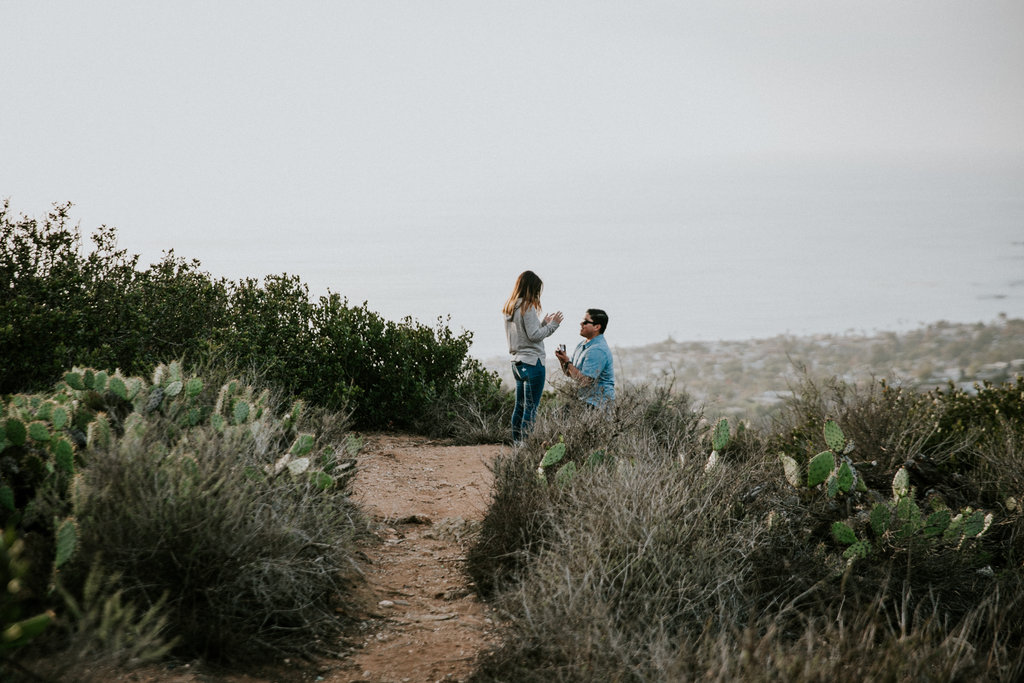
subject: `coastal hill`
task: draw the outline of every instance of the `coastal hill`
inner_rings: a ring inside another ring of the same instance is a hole
[[[941,321],[913,331],[894,333],[794,336],[786,335],[742,341],[686,342],[671,340],[638,347],[613,347],[617,383],[671,383],[676,390],[685,391],[712,411],[751,418],[761,415],[786,398],[804,370],[814,378],[835,377],[854,384],[883,378],[924,389],[948,386],[949,382],[969,392],[980,381],[999,383],[1024,374],[1024,319],[1001,317],[994,322],[966,324]],[[511,370],[505,358],[493,358],[485,362],[488,368],[497,371],[506,386],[512,386]],[[559,382],[562,377],[553,358],[548,360],[548,382]]]

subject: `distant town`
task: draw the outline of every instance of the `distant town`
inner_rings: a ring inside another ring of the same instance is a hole
[[[713,412],[751,418],[764,414],[787,397],[803,374],[819,379],[834,377],[850,383],[861,383],[883,378],[923,390],[954,385],[969,392],[980,382],[1002,383],[1024,374],[1024,319],[1001,317],[995,322],[970,324],[939,322],[905,333],[884,332],[873,335],[820,335],[800,337],[786,335],[743,341],[695,342],[665,341],[640,347],[614,348],[617,383],[670,383],[677,391],[685,391]],[[511,370],[503,359],[490,359],[485,365],[498,372],[506,386],[512,386]],[[549,359],[548,380],[557,383],[561,378],[553,359]]]

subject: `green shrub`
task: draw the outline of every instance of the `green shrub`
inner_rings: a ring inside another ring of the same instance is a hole
[[[489,419],[491,410],[500,410],[504,403],[493,396],[493,378],[468,357],[472,333],[455,334],[440,318],[433,328],[408,318],[395,323],[332,292],[314,301],[299,277],[282,275],[228,282],[201,271],[199,262],[179,259],[169,250],[160,262],[140,269],[137,257],[117,248],[115,229],[103,226],[92,237],[93,249],[83,256],[79,228],[68,225],[70,204],[57,206],[44,220],[11,217],[7,202],[0,209],[0,345],[6,355],[0,367],[0,394],[48,389],[71,366],[118,368],[127,375],[145,375],[158,364],[184,358],[195,364],[215,359],[258,372],[271,382],[306,401],[336,410],[353,410],[353,418],[361,427],[419,429],[455,432],[461,428],[438,405],[456,405],[464,396]]]

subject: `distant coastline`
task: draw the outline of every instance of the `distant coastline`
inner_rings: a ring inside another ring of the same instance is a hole
[[[637,347],[614,347],[617,381],[621,383],[671,383],[675,389],[685,391],[714,411],[752,417],[765,413],[788,396],[803,367],[813,377],[834,377],[854,383],[884,378],[922,388],[942,387],[952,383],[970,392],[978,381],[1002,382],[1024,375],[1024,319],[1003,316],[990,323],[953,323],[942,321],[904,332],[882,332],[870,335],[848,333],[801,336],[784,335],[747,341],[685,342],[670,340]],[[498,373],[506,387],[512,384],[511,371],[504,357],[484,360],[485,367]],[[548,360],[548,383],[561,381],[553,357]]]

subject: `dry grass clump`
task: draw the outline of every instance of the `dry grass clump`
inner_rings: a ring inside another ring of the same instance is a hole
[[[366,524],[348,497],[344,476],[328,487],[307,473],[293,473],[286,467],[275,473],[273,466],[300,432],[318,436],[317,449],[309,454],[320,465],[344,455],[345,414],[305,409],[298,423],[281,419],[280,401],[267,392],[259,392],[264,410],[257,420],[225,427],[204,423],[184,428],[175,407],[126,422],[123,434],[89,453],[88,466],[76,477],[72,500],[78,527],[79,546],[64,579],[72,593],[81,593],[88,573],[102,567],[103,575],[115,577],[119,598],[143,611],[160,603],[167,639],[175,639],[177,655],[236,662],[283,654],[306,654],[328,650],[343,624],[347,596],[358,577],[354,540]],[[215,401],[218,384],[208,385],[199,403]]]
[[[693,411],[688,397],[665,388],[633,387],[620,392],[620,397],[611,411],[593,410],[563,395],[543,405],[533,429],[524,445],[498,457],[493,465],[494,481],[491,504],[484,518],[478,542],[468,552],[467,570],[482,594],[490,595],[502,584],[513,580],[525,557],[547,540],[552,523],[546,512],[560,507],[563,489],[547,485],[538,478],[536,470],[547,448],[560,441],[566,444],[566,462],[573,462],[582,467],[591,455],[600,450],[608,464],[619,458],[632,459],[638,454],[653,454],[659,459],[685,457],[687,453],[698,453],[702,437],[699,414]]]
[[[952,448],[969,455],[973,470],[912,469],[910,494],[927,514],[947,500],[955,513],[961,505],[993,512],[994,523],[981,536],[947,542],[921,532],[872,534],[867,518],[874,505],[891,501],[894,471],[915,459],[907,444],[922,443],[934,427],[919,421],[924,411],[901,408],[894,394],[832,385],[799,396],[780,419],[786,437],[765,428],[745,429],[723,453],[716,466],[706,468],[710,426],[683,398],[674,403],[656,390],[629,392],[612,413],[556,411],[543,415],[527,445],[504,458],[495,466],[495,500],[469,563],[470,573],[506,619],[503,643],[480,659],[476,681],[653,681],[672,680],[901,681],[1018,680],[1024,673],[1024,626],[1016,616],[1024,605],[1021,514],[1007,492],[1021,490],[1021,428],[1011,419],[1002,438],[974,439],[968,430]],[[819,431],[826,416],[852,425],[856,461],[862,445],[877,457],[869,490],[839,495],[789,484],[777,459],[779,442],[805,449],[804,461],[825,448]],[[545,446],[560,436],[572,461],[583,464],[596,449],[612,455],[599,467],[581,467],[568,482],[540,481],[535,471]],[[832,526],[841,521],[873,544],[867,554],[848,561]]]

